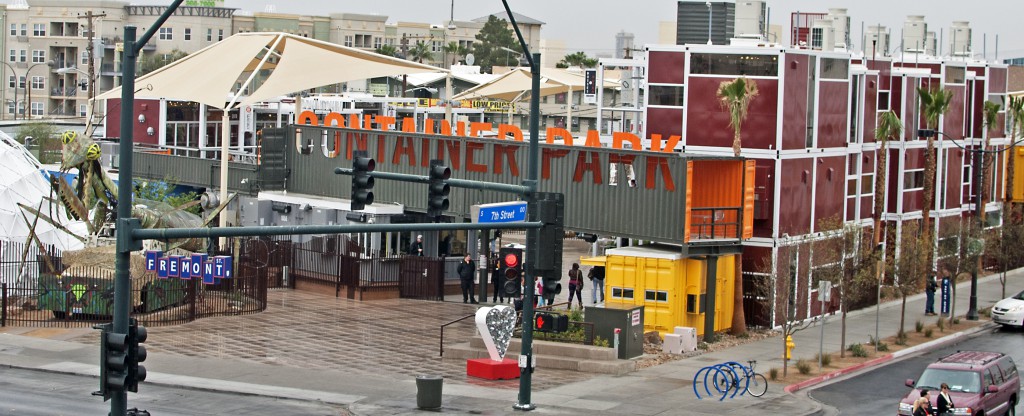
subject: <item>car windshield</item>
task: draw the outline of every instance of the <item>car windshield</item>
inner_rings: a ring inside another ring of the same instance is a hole
[[[1012,297],[1013,299],[1024,300],[1024,291],[1023,291]]]
[[[976,393],[980,391],[980,381],[978,373],[970,371],[953,370],[945,369],[926,369],[921,376],[915,387],[921,389],[937,390],[942,383],[948,384],[951,391],[957,392]]]

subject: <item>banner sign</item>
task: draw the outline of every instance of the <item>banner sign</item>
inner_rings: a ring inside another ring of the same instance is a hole
[[[951,287],[950,278],[943,278],[941,285],[941,314],[948,316],[950,307]]]
[[[231,256],[216,256],[211,258],[205,254],[193,254],[189,256],[174,255],[164,256],[161,251],[146,251],[145,256],[145,270],[149,272],[155,272],[158,278],[179,278],[183,280],[196,279],[202,279],[204,284],[219,284],[221,279],[229,279],[233,277],[233,260]]]

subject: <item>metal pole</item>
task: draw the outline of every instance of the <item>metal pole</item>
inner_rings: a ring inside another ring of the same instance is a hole
[[[706,260],[706,293],[704,301],[705,310],[704,313],[704,342],[711,343],[715,341],[715,313],[717,290],[717,266],[718,256],[707,256]]]
[[[821,328],[819,342],[819,346],[818,363],[819,371],[822,367],[823,343],[825,329],[825,325],[827,316],[825,312],[824,305],[824,293],[821,289],[825,286],[819,286],[819,293],[821,320],[820,324]]]
[[[221,165],[219,171],[219,182],[220,186],[219,199],[220,203],[226,202],[228,198],[228,178],[229,158],[230,124],[229,110],[226,105],[222,110],[221,147]],[[226,212],[222,211],[218,214],[219,218],[219,227],[223,228],[227,226],[227,217]],[[218,244],[221,249],[227,249],[227,239],[221,238]]]
[[[975,150],[975,166],[976,176],[975,186],[976,191],[975,200],[975,215],[978,220],[978,238],[984,229],[984,225],[981,221],[983,187],[983,174],[984,169],[983,158],[984,150]],[[974,321],[979,319],[977,307],[977,282],[980,266],[980,259],[978,266],[972,271],[971,278],[971,283],[968,312],[965,319]]]
[[[136,26],[127,25],[123,27],[124,41],[122,64],[121,106],[122,110],[120,123],[121,135],[119,146],[119,178],[117,213],[118,219],[126,219],[131,217],[132,183],[133,122],[136,52],[135,48],[136,34]],[[131,253],[127,238],[116,238],[114,298],[113,318],[113,332],[123,334],[128,332],[130,299],[130,282],[129,265]],[[127,409],[127,395],[125,390],[112,391],[110,415],[125,416]],[[118,230],[119,235],[125,230]]]

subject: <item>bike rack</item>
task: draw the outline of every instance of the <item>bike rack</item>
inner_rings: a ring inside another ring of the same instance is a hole
[[[708,377],[713,374],[712,379],[714,387],[721,396],[718,400],[723,402],[726,397],[733,398],[737,395],[741,395],[746,394],[749,388],[750,378],[749,374],[754,372],[748,367],[735,361],[730,361],[704,367],[697,371],[694,376],[692,385],[695,396],[699,399],[703,399],[697,388],[698,380],[703,375],[701,383],[704,387],[707,398],[718,395],[711,392],[708,383]],[[724,377],[726,381],[726,387],[724,391],[716,381],[719,376]],[[736,369],[742,371],[744,382],[742,393],[740,393],[740,376]]]

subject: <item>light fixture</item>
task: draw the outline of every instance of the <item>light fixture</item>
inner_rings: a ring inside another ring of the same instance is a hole
[[[150,126],[151,127],[147,127],[146,131],[147,135],[152,136],[156,133],[155,132],[154,128]]]
[[[140,114],[138,117],[138,120],[140,124],[143,123],[145,123],[146,119],[145,115],[144,114]]]

